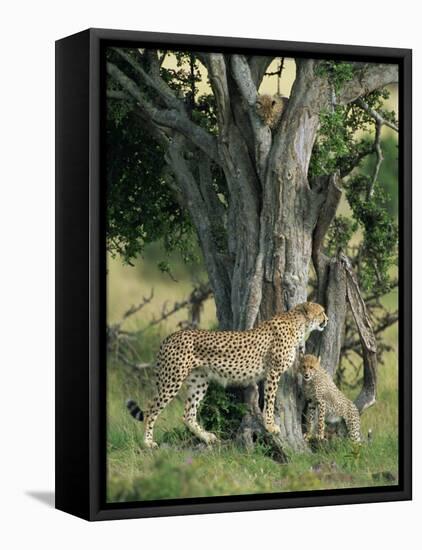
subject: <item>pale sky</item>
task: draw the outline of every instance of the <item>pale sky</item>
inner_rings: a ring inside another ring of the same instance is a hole
[[[284,66],[280,83],[280,94],[286,96],[290,96],[290,91],[294,81],[296,73],[296,69],[294,60],[290,58],[285,58],[284,62]],[[259,89],[259,93],[265,93],[273,95],[277,93],[277,76],[273,76],[269,77],[265,77]],[[198,90],[199,94],[210,93],[210,88],[207,81],[206,75],[207,71],[203,65],[199,64],[202,77],[202,81],[198,83]],[[170,53],[166,57],[162,67],[169,69],[177,69],[176,57]],[[274,72],[278,70],[280,61],[281,58],[276,58],[271,64],[267,70],[267,72]]]

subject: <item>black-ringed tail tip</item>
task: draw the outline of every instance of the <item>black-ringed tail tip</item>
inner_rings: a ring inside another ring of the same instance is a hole
[[[128,399],[126,403],[126,407],[127,407],[130,413],[135,419],[139,421],[143,421],[144,417],[143,412],[135,401],[131,399]]]

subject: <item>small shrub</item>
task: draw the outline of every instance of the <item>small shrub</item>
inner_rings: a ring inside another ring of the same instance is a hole
[[[224,388],[216,384],[211,384],[203,401],[199,413],[199,417],[200,421],[207,431],[215,432],[221,439],[230,439],[235,435],[246,412],[246,405],[241,401],[239,392],[229,388]]]

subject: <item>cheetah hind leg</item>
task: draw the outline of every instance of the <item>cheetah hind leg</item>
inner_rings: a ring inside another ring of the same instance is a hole
[[[159,370],[157,380],[157,392],[155,397],[151,402],[149,407],[144,413],[145,430],[144,433],[144,446],[150,449],[154,449],[158,447],[157,443],[154,440],[154,425],[159,415],[169,403],[176,395],[180,389],[184,381],[186,374],[183,372],[173,380],[173,384],[169,384],[169,374],[164,368],[163,370]]]
[[[197,414],[198,408],[207,391],[209,383],[206,374],[199,370],[195,370],[187,377],[187,397],[185,405],[184,422],[191,432],[202,441],[208,445],[210,445],[218,441],[218,439],[216,435],[203,429],[197,421]]]

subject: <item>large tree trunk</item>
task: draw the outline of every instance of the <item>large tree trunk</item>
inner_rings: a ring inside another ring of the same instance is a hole
[[[373,401],[375,393],[375,344],[365,309],[349,264],[344,257],[326,258],[322,252],[322,242],[336,211],[342,193],[337,175],[308,180],[308,169],[322,110],[331,109],[334,101],[345,103],[397,79],[397,67],[358,64],[356,75],[336,98],[327,76],[318,75],[316,60],[298,60],[296,78],[287,108],[277,129],[272,132],[258,116],[255,107],[258,87],[271,59],[263,56],[247,58],[241,55],[197,54],[207,69],[217,108],[218,134],[213,136],[192,122],[183,105],[159,76],[157,53],[146,51],[150,75],[142,68],[143,55],[138,62],[123,52],[118,52],[138,73],[144,83],[159,99],[156,105],[116,66],[109,62],[108,72],[129,96],[133,98],[142,120],[167,151],[166,160],[174,176],[174,187],[181,204],[189,210],[198,234],[215,299],[220,327],[243,330],[307,300],[311,260],[318,278],[317,300],[327,308],[329,324],[323,336],[313,336],[308,350],[320,353],[328,372],[333,373],[339,361],[347,298],[355,316],[362,345],[366,353],[365,387],[359,399],[361,409]],[[282,377],[277,399],[277,415],[281,431],[280,442],[284,449],[302,450],[306,447],[302,437],[301,418],[302,407],[295,368]],[[214,163],[223,171],[228,189],[227,204],[223,206],[212,183],[210,163]],[[256,410],[256,392],[247,391],[251,414]],[[216,237],[222,229],[227,233],[227,241],[223,247]],[[258,423],[253,419],[243,425],[248,434]]]

